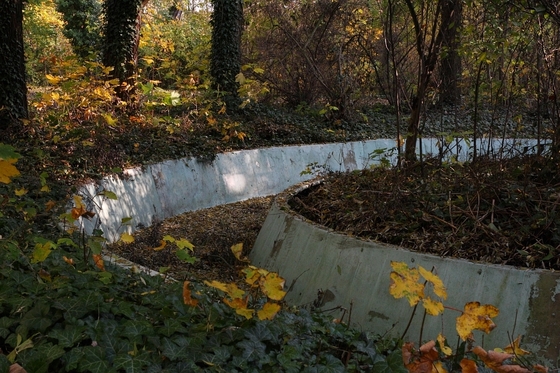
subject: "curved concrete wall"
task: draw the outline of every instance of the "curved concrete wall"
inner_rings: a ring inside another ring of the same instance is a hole
[[[380,157],[370,157],[377,149],[395,149],[396,141],[389,139],[369,140],[371,141],[264,148],[218,154],[213,162],[205,162],[192,158],[167,161],[145,167],[125,170],[122,175],[109,176],[97,182],[85,185],[77,192],[89,201],[88,208],[97,213],[94,219],[81,221],[87,234],[91,234],[94,228],[100,228],[109,243],[115,242],[123,231],[132,232],[138,228],[150,226],[154,221],[159,221],[189,211],[240,201],[251,198],[277,194],[291,186],[314,177],[312,174],[301,174],[309,165],[314,163],[324,170],[337,171],[346,171],[365,168],[378,162]],[[449,155],[454,155],[463,160],[469,157],[471,149],[463,139],[446,144],[437,139],[422,139],[417,146],[425,154],[437,154],[444,151]],[[528,139],[508,140],[505,145],[499,140],[481,139],[478,143],[479,153],[497,153],[496,149],[504,149],[512,154],[530,151],[536,142]],[[118,200],[109,200],[98,194],[103,189],[117,194]],[[132,225],[121,227],[121,218],[132,217]],[[386,156],[390,162],[395,162],[396,154]]]
[[[492,304],[500,308],[500,314],[493,319],[498,327],[488,335],[474,331],[476,344],[483,344],[488,348],[505,347],[519,334],[524,335],[523,346],[558,367],[560,348],[560,272],[532,270],[445,258],[413,252],[402,248],[373,241],[362,240],[336,233],[315,224],[290,211],[286,201],[300,189],[294,188],[280,195],[276,200],[261,230],[250,256],[252,264],[277,272],[286,279],[287,292],[286,301],[297,306],[308,306],[314,303],[324,309],[340,306],[348,309],[352,303],[352,325],[381,334],[388,332],[396,336],[402,335],[413,310],[405,299],[395,299],[389,294],[391,261],[404,261],[411,267],[421,266],[431,271],[433,267],[448,289],[448,298],[443,304],[462,310],[467,302],[478,301],[482,304]],[[453,345],[456,334],[455,319],[461,313],[446,309],[441,317],[427,316],[423,331],[423,339],[435,339],[441,331]],[[418,341],[421,328],[422,310],[421,305],[404,340]],[[323,294],[322,299],[317,298],[319,289]]]

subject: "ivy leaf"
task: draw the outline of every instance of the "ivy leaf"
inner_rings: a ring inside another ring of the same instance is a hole
[[[280,310],[281,308],[280,304],[268,302],[266,303],[265,303],[262,309],[257,312],[257,315],[260,320],[272,320]]]
[[[115,359],[113,364],[115,369],[125,369],[127,373],[142,372],[142,368],[149,365],[151,362],[150,358],[150,353],[146,351],[143,351],[132,357],[130,354],[123,354],[117,355]]]
[[[178,345],[169,338],[163,338],[162,341],[162,347],[161,345],[163,355],[173,361],[182,359],[186,359],[188,357],[186,353],[184,348]]]
[[[183,300],[184,304],[189,306],[192,307],[196,307],[198,304],[198,300],[192,298],[192,296],[191,291],[189,287],[190,282],[188,281],[184,281],[183,288]]]
[[[20,174],[19,170],[14,166],[12,165],[18,160],[14,159],[10,159],[4,160],[5,159],[0,159],[0,183],[8,184],[10,183],[12,178],[19,176]]]
[[[48,336],[57,340],[60,347],[65,348],[73,347],[76,343],[84,338],[85,327],[82,327],[74,325],[66,324],[65,329],[56,329],[50,332]]]
[[[392,260],[391,265],[394,270],[390,273],[390,277],[393,282],[391,283],[389,291],[392,296],[397,299],[404,297],[409,301],[410,306],[415,306],[424,296],[424,285],[419,283],[418,284],[419,277],[419,273],[417,269],[413,268],[409,268],[407,264],[403,262],[393,262]]]
[[[279,301],[283,299],[286,293],[283,289],[284,284],[285,280],[276,273],[270,272],[264,277],[261,276],[260,287],[264,294],[270,299]]]
[[[109,371],[109,364],[105,356],[104,351],[101,347],[96,347],[88,346],[83,349],[83,355],[79,363],[80,371],[89,371],[92,373],[105,373]]]
[[[482,305],[478,302],[470,302],[465,305],[463,314],[456,319],[456,329],[461,339],[465,340],[468,338],[472,338],[472,331],[476,329],[488,333],[496,327],[494,323],[491,319],[499,314],[499,310],[493,305]]]

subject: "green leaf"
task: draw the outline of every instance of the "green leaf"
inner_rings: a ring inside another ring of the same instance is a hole
[[[83,356],[79,363],[79,366],[82,371],[89,371],[92,373],[105,373],[109,372],[109,364],[105,356],[104,350],[100,347],[87,346],[83,350]]]
[[[186,250],[177,250],[176,252],[176,256],[181,260],[187,263],[192,264],[196,262],[197,260],[197,258],[190,255],[190,253]]]
[[[122,333],[123,336],[128,338],[132,342],[141,343],[144,335],[152,334],[153,330],[152,326],[149,322],[141,320],[128,320],[124,325]]]
[[[57,319],[52,319],[52,315],[49,314],[50,306],[44,302],[40,302],[35,305],[31,310],[24,315],[20,323],[25,326],[30,330],[35,330],[44,333],[49,326]]]
[[[130,354],[121,354],[117,356],[114,361],[114,369],[125,369],[127,373],[143,372],[143,367],[148,366],[152,362],[150,358],[150,353],[146,351],[142,351],[135,356],[131,356]]]
[[[0,159],[8,160],[9,159],[18,159],[22,156],[19,153],[15,152],[15,150],[12,146],[3,144],[4,143],[0,143]]]
[[[8,373],[11,364],[10,363],[6,357],[5,355],[0,355],[0,373]]]
[[[168,337],[172,336],[175,333],[187,333],[187,329],[183,326],[181,322],[175,319],[165,319],[164,324],[164,326],[158,329],[158,333]]]
[[[385,359],[376,361],[373,367],[373,372],[386,373],[408,373],[408,370],[404,366],[402,358],[401,350],[397,350],[392,353]]]
[[[5,316],[1,318],[0,319],[0,338],[1,338],[5,339],[10,333],[10,332],[9,328],[16,323],[16,321]]]
[[[161,345],[163,355],[170,359],[172,361],[183,359],[187,359],[187,355],[184,349],[168,338],[163,338],[162,341],[162,347]]]
[[[57,340],[60,347],[65,348],[72,347],[78,342],[84,339],[85,337],[84,335],[85,327],[76,326],[74,325],[66,324],[65,329],[56,329],[50,332],[48,336]]]
[[[99,195],[102,195],[108,198],[109,199],[113,200],[117,200],[118,199],[117,195],[113,192],[111,191],[105,190],[101,192],[100,191]]]

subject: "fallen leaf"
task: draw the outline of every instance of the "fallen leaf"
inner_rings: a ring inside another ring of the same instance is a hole
[[[257,315],[260,320],[272,320],[279,311],[280,311],[281,307],[279,304],[275,303],[274,303],[269,302],[265,303],[262,309],[257,312]]]
[[[494,323],[490,318],[499,315],[499,311],[494,305],[482,305],[478,302],[470,302],[465,305],[463,313],[461,316],[457,317],[456,329],[461,339],[465,340],[468,338],[472,338],[472,330],[480,330],[488,333],[496,327]]]
[[[11,365],[10,364],[9,372],[7,373],[27,373],[27,371],[20,365],[16,363]]]
[[[464,358],[460,361],[461,371],[463,373],[478,373],[478,368],[475,362],[475,361],[468,359]]]
[[[506,368],[509,367],[517,367],[513,365],[503,365],[503,362],[514,357],[514,355],[509,353],[492,351],[493,350],[488,351],[484,350],[481,346],[477,346],[473,348],[472,352],[478,356],[484,363],[488,367],[493,370],[497,372],[503,373],[511,371],[512,372],[516,372],[519,370],[509,370],[515,368]],[[524,368],[527,373],[531,373]],[[524,371],[519,371],[520,373]]]
[[[188,281],[184,281],[183,288],[183,298],[184,304],[189,306],[192,307],[196,307],[198,303],[198,300],[192,298],[191,290],[190,290],[189,286],[190,282]]]
[[[74,265],[74,260],[71,258],[69,258],[65,256],[63,256],[63,260],[68,264],[70,265]]]
[[[251,319],[254,313],[254,309],[249,309],[247,308],[248,300],[248,296],[244,298],[236,298],[231,300],[226,298],[223,299],[224,303],[231,307],[231,308],[235,309],[236,313],[243,316],[247,319]]]
[[[244,262],[249,262],[249,259],[246,257],[242,257],[243,247],[243,243],[239,243],[232,246],[231,245],[231,250],[237,260]]]
[[[160,246],[153,248],[154,251],[160,251],[164,249],[166,247],[167,243],[166,241],[162,240],[160,242]]]
[[[9,184],[10,183],[12,178],[19,176],[20,174],[19,170],[14,166],[12,165],[18,160],[16,159],[11,159],[3,160],[5,159],[0,159],[0,182],[5,184]]]
[[[121,241],[128,244],[134,242],[135,239],[134,238],[132,235],[126,232],[125,232],[121,235],[120,240]]]
[[[271,299],[279,301],[283,299],[286,293],[283,289],[284,284],[285,280],[276,273],[270,272],[265,277],[261,276],[259,283],[261,289],[266,296]]]
[[[28,190],[24,188],[20,188],[22,189],[16,189],[15,192],[16,196],[22,196],[28,193]]]
[[[101,271],[105,271],[104,262],[101,254],[93,254],[92,256],[95,264]]]
[[[421,346],[418,351],[414,351],[414,344],[409,342],[402,345],[402,350],[403,362],[405,366],[410,373],[443,373],[447,372],[439,360],[439,354],[435,347],[435,341],[432,340]]]
[[[187,239],[183,238],[180,239],[175,241],[175,243],[179,249],[185,249],[185,248],[191,251],[193,251],[195,246],[189,241]]]
[[[508,353],[513,354],[516,356],[521,356],[529,354],[531,352],[521,349],[520,347],[521,335],[519,335],[515,340],[506,347],[504,348],[504,352]]]

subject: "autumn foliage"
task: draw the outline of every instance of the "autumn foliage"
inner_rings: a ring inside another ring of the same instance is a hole
[[[431,340],[416,349],[413,343],[407,342],[402,345],[403,364],[410,373],[448,373],[448,368],[459,369],[463,373],[478,373],[480,363],[498,373],[515,373],[548,372],[547,368],[541,365],[529,366],[518,358],[529,353],[520,347],[521,335],[503,349],[486,350],[479,346],[454,353],[446,343],[445,337],[439,334],[436,341]],[[471,346],[474,341],[473,330],[479,330],[489,334],[497,325],[491,320],[498,315],[499,309],[492,305],[482,305],[476,301],[467,303],[462,311],[449,307],[444,306],[442,302],[429,298],[425,293],[425,286],[431,283],[434,293],[441,299],[446,299],[447,293],[443,283],[437,275],[421,267],[415,268],[409,268],[407,264],[402,262],[390,262],[393,270],[390,275],[392,281],[389,289],[392,296],[396,298],[406,298],[411,306],[415,306],[421,301],[425,309],[425,313],[431,315],[440,315],[446,308],[461,312],[461,315],[456,318],[456,330],[461,340],[469,342],[467,346]],[[418,282],[422,276],[424,283]]]

